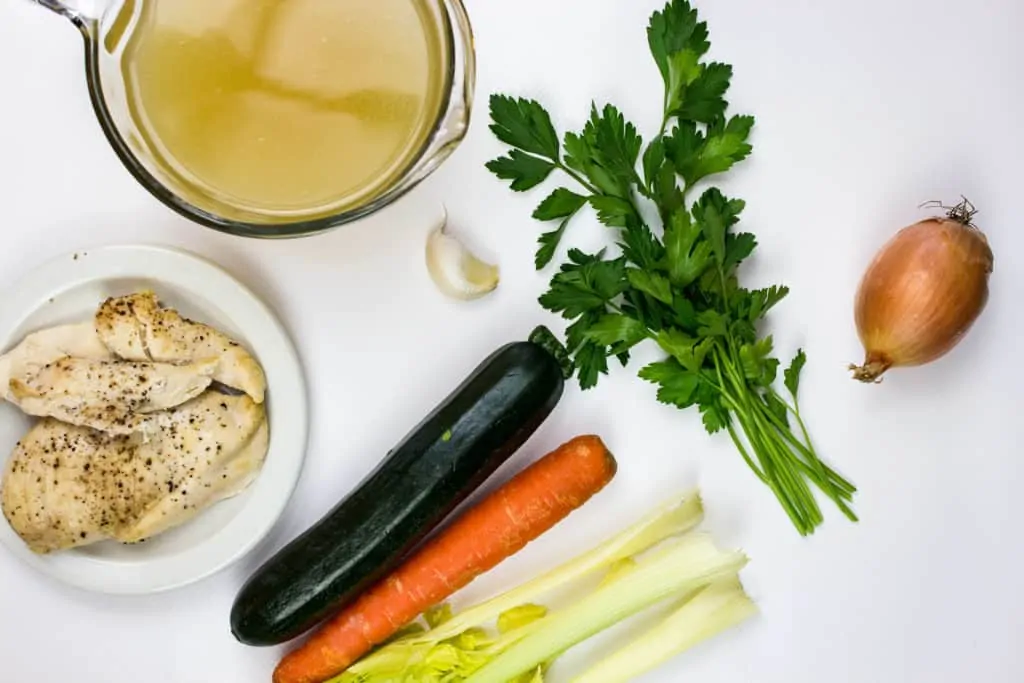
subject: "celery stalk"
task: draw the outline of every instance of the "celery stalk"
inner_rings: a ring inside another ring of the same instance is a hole
[[[595,594],[611,589],[613,595],[627,592],[620,588],[651,564],[661,564],[666,555],[674,553],[676,573],[685,574],[684,563],[702,558],[695,545],[689,561],[673,548],[659,548],[648,558],[636,563],[632,557],[692,530],[703,518],[703,507],[698,493],[694,492],[682,500],[661,508],[597,547],[531,581],[454,616],[442,606],[427,614],[428,630],[397,638],[361,659],[330,683],[446,683],[465,680],[548,625],[550,617],[543,608],[533,604],[538,598],[601,571],[613,570],[597,588]],[[519,670],[523,681],[541,683],[543,668],[558,652]],[[498,634],[491,636],[481,627],[497,620]],[[500,682],[520,681],[514,674]],[[710,541],[697,544],[706,549]],[[615,621],[624,617],[612,616]]]
[[[695,534],[681,540],[657,557],[642,561],[622,578],[599,589],[570,606],[541,620],[533,631],[490,661],[466,679],[466,683],[504,683],[542,663],[550,660],[577,644],[629,617],[672,596],[693,591],[707,584],[735,576],[748,560],[741,552],[721,552],[706,534]]]
[[[484,629],[476,627],[465,630],[453,637],[426,642],[422,639],[414,640],[410,637],[394,641],[360,660],[339,676],[333,679],[331,683],[451,683],[464,680],[500,653],[532,632],[540,624],[545,611],[535,606],[522,606],[499,616],[499,622],[504,618],[506,629],[493,637]],[[523,673],[523,680],[515,679],[509,683],[543,683],[543,664]]]
[[[681,607],[627,645],[595,664],[580,675],[572,679],[572,683],[625,683],[657,667],[699,643],[709,639],[753,616],[757,611],[756,605],[748,598],[737,576],[708,585],[686,600]]]
[[[695,528],[703,520],[703,505],[699,493],[693,492],[680,501],[656,510],[616,536],[578,557],[522,585],[456,615],[450,620],[420,638],[426,640],[442,640],[453,636],[466,629],[494,619],[500,614],[522,604],[536,602],[539,597],[610,566],[656,545],[671,537],[681,535]]]

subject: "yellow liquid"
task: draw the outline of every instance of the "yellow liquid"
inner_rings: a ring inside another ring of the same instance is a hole
[[[425,0],[137,0],[124,5],[127,12],[140,12],[120,60],[130,115],[152,165],[190,202],[212,213],[255,214],[267,222],[315,218],[367,202],[394,181],[412,163],[435,125],[446,84],[442,40]]]

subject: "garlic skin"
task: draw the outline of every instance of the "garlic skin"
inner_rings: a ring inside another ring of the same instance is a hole
[[[945,217],[928,219],[902,229],[878,253],[864,275],[856,297],[855,319],[860,339],[865,349],[865,360],[862,366],[850,365],[854,378],[864,382],[876,382],[889,368],[925,365],[945,355],[961,341],[985,308],[989,296],[988,281],[993,268],[993,254],[984,235],[969,222],[974,212],[968,212],[961,206]]]
[[[466,301],[480,298],[495,290],[499,284],[500,272],[498,267],[484,262],[467,249],[459,240],[446,231],[446,221],[442,221],[429,235],[426,248],[426,261],[429,274],[440,291],[451,298]]]

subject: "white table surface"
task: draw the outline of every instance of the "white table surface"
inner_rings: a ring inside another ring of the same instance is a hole
[[[656,405],[651,387],[621,369],[589,395],[570,388],[556,412],[515,460],[517,467],[577,433],[599,432],[620,458],[620,475],[608,490],[563,525],[466,591],[467,600],[527,578],[623,526],[653,505],[699,482],[709,509],[707,525],[725,544],[744,547],[753,560],[743,577],[763,612],[757,619],[691,652],[643,680],[778,683],[1018,682],[1024,679],[1024,596],[1019,569],[1024,556],[1016,496],[1024,484],[1020,303],[1024,298],[1021,158],[1024,154],[1024,5],[1017,0],[702,1],[697,4],[710,24],[714,55],[735,65],[733,104],[758,116],[754,156],[725,186],[749,202],[745,220],[763,244],[745,276],[752,283],[786,282],[794,293],[770,318],[784,352],[805,345],[811,357],[802,388],[807,416],[821,453],[859,485],[857,526],[828,509],[826,524],[812,540],[800,540],[768,490],[756,483],[726,437],[708,438],[695,415]],[[237,566],[191,587],[154,597],[108,598],[63,588],[0,553],[0,680],[88,683],[254,683],[266,680],[281,651],[240,646],[229,634],[227,616],[235,592],[253,566],[324,513],[491,350],[542,323],[559,324],[534,302],[548,277],[531,269],[538,226],[528,216],[539,196],[516,197],[482,168],[501,148],[487,130],[483,105],[464,145],[426,185],[375,218],[318,238],[273,243],[227,238],[178,218],[138,187],[107,147],[87,102],[79,39],[68,24],[23,0],[0,4],[0,194],[3,204],[0,287],[52,255],[109,243],[158,242],[199,250],[237,274],[279,312],[296,339],[308,371],[313,409],[307,468],[288,512],[264,546]],[[933,198],[954,200],[962,192],[976,203],[997,257],[989,308],[966,340],[948,358],[925,369],[892,373],[882,386],[861,386],[848,379],[845,366],[861,354],[850,315],[853,292],[868,258],[894,230],[923,216],[916,204]],[[494,90],[538,97],[550,107],[560,128],[580,125],[592,99],[614,101],[647,132],[657,123],[661,84],[647,53],[644,27],[658,0],[468,0],[479,47],[479,104]],[[455,229],[503,267],[503,284],[494,296],[467,306],[437,295],[423,267],[423,239],[444,201]],[[573,225],[569,239],[587,246],[601,244],[602,230],[589,217]]]

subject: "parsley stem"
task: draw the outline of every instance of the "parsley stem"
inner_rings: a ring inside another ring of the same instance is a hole
[[[806,463],[797,458],[800,465],[830,499],[834,501],[843,513],[856,522],[856,516],[850,508],[844,502],[852,499],[852,494],[857,490],[852,485],[821,462],[814,450],[807,430],[799,414],[795,410],[794,413],[803,433],[806,445],[800,441],[780,418],[765,407],[762,407],[761,412],[776,428],[783,438],[794,446],[800,454],[806,458]]]
[[[808,445],[800,442],[784,422],[760,400],[738,400],[726,394],[728,406],[736,415],[747,437],[765,468],[764,477],[753,465],[753,460],[744,450],[735,430],[730,428],[731,436],[744,458],[760,478],[771,486],[785,507],[794,506],[794,512],[807,523],[806,530],[811,531],[823,521],[822,513],[803,477],[805,476],[833,501],[848,518],[855,521],[857,517],[845,503],[851,499],[854,487],[822,463],[810,445],[809,436],[800,416],[796,416]],[[724,351],[719,349],[716,359],[720,380],[724,385],[726,375],[738,392],[748,393],[749,389],[733,363],[730,363]],[[726,371],[724,376],[720,370],[724,366]],[[767,458],[762,456],[762,451],[766,451]]]
[[[852,521],[856,521],[856,516],[845,502],[851,500],[854,487],[820,461],[811,444],[805,428],[803,431],[807,440],[807,446],[798,440],[785,423],[762,403],[758,408],[763,419],[768,421],[783,439],[781,446],[785,448],[799,469]],[[789,442],[796,449],[795,453],[784,442]],[[798,454],[804,456],[803,460]]]
[[[730,420],[726,425],[728,431],[737,449],[750,468],[761,481],[766,484],[769,483],[765,475],[757,464],[752,459]]]
[[[664,112],[663,117],[659,130],[658,138],[663,137],[665,133],[668,126],[671,115],[668,109],[668,93],[666,92],[664,107]]]
[[[726,420],[726,427],[736,447],[750,468],[763,483],[770,485],[766,476],[760,467],[754,462],[740,438],[733,425],[731,420]],[[720,364],[716,362],[715,368],[719,381],[719,385],[715,387],[718,391],[727,407],[734,413],[738,414],[740,410],[739,406],[736,401],[726,390],[725,382],[721,371]],[[699,379],[708,382],[708,380],[702,374],[698,374]]]
[[[748,413],[742,410],[735,413],[736,418],[740,422],[744,433],[753,451],[758,458],[765,474],[765,482],[773,492],[780,503],[801,534],[806,536],[807,521],[791,499],[791,492],[786,490],[777,473],[777,466],[762,442],[756,426],[750,423]]]
[[[764,420],[752,401],[749,388],[733,362],[727,349],[721,344],[715,344],[714,356],[720,379],[728,378],[737,395],[732,401],[733,411],[764,471],[765,480],[802,535],[807,535],[824,519],[804,479],[793,470],[794,457],[787,447],[782,444],[771,425]]]
[[[766,440],[766,446],[774,451],[779,460],[788,464],[780,469],[781,475],[793,489],[796,496],[801,502],[812,529],[824,521],[821,511],[809,488],[805,479],[792,465],[795,461],[792,451],[778,438],[771,426],[765,419],[763,413],[755,410],[755,420],[769,436]]]
[[[786,510],[802,535],[807,535],[813,527],[806,514],[797,503],[799,496],[794,490],[792,478],[786,477],[787,470],[783,464],[775,459],[776,455],[768,448],[756,423],[751,423],[745,430],[755,449],[759,454],[763,462],[770,463],[769,476],[769,485],[775,493],[777,498]]]
[[[572,178],[593,195],[603,195],[596,187],[586,181],[583,177],[567,166],[560,160],[555,160],[555,166]]]
[[[820,511],[817,507],[803,478],[793,470],[792,464],[784,451],[779,448],[778,441],[755,413],[753,422],[760,431],[760,435],[762,442],[761,447],[769,454],[775,466],[775,470],[780,489],[784,490],[792,505],[804,522],[803,533],[808,534],[822,521]]]
[[[817,463],[828,477],[831,484],[841,492],[844,500],[852,501],[852,495],[857,490],[855,486],[823,463],[817,456],[808,430],[802,418],[796,397],[794,397],[794,403],[792,407],[787,405],[799,425],[804,441],[807,446],[807,452],[814,457]],[[851,509],[843,508],[848,517],[856,521],[856,516]],[[799,441],[787,430],[794,443],[801,448]]]
[[[856,488],[837,473],[823,463],[821,464],[824,469],[823,473],[811,468],[802,460],[798,460],[801,466],[808,474],[817,477],[823,474],[841,493],[841,497],[846,500],[851,500]],[[769,419],[775,422],[780,433],[806,460],[817,460],[820,464],[820,460],[814,451],[803,443],[782,423],[777,421],[777,416],[768,413]]]
[[[846,482],[835,472],[826,468],[826,479],[824,479],[817,469],[808,465],[803,459],[795,458],[798,467],[802,471],[838,505],[842,508],[841,502],[852,501],[852,495],[854,491],[848,490],[853,487]],[[827,489],[831,486],[835,491],[835,496],[831,495]]]

